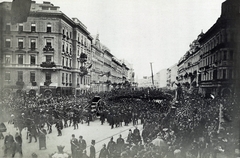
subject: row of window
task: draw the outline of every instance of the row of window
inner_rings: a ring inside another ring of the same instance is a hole
[[[72,54],[72,48],[71,44],[67,44],[66,42],[66,45],[63,41],[62,48],[62,52],[66,52],[67,53]],[[66,46],[66,47],[65,48],[65,46]]]
[[[17,54],[16,57],[16,64],[17,64],[21,65],[25,63],[25,55],[23,54]],[[35,65],[37,60],[37,55],[35,54],[30,54],[29,57],[29,62],[31,65]],[[4,60],[5,65],[11,64],[12,62],[12,55],[5,55],[5,62]],[[50,60],[48,59],[52,57],[46,56],[46,59]]]
[[[24,49],[26,44],[25,38],[17,38],[17,47],[20,49]],[[36,49],[37,47],[37,39],[35,38],[30,38],[29,41],[29,48],[32,49]],[[52,46],[53,40],[50,38],[46,38],[45,41],[46,47],[52,48]],[[8,48],[12,47],[12,45],[11,38],[6,38],[5,41],[5,47]]]
[[[78,33],[77,37],[77,41],[86,46],[87,46],[89,42],[88,43],[87,38],[79,33]],[[65,29],[63,29],[62,32],[64,39],[65,37],[68,38],[72,39],[72,32],[65,31]],[[51,23],[47,23],[46,26],[46,31],[47,33],[51,33],[52,32],[52,28],[53,28]],[[31,23],[30,31],[32,32],[36,32],[37,30],[36,25],[35,23]],[[23,32],[24,30],[24,25],[21,23],[18,24],[18,30],[16,31]],[[12,25],[8,24],[6,26],[6,32],[10,32],[11,30],[11,26]]]
[[[35,71],[30,71],[29,74],[30,72],[29,76],[30,78],[30,82],[35,82],[36,76]],[[18,71],[17,74],[17,81],[23,82],[23,71]],[[5,81],[10,81],[11,79],[11,73],[9,72],[5,72]],[[48,77],[47,76],[46,74],[46,77],[47,78],[50,78]],[[28,73],[27,71],[26,73]],[[24,75],[26,75],[25,73]]]
[[[69,83],[72,83],[72,74],[65,73],[67,74],[63,73],[62,74],[62,81],[63,85],[66,81],[67,84],[69,80]],[[66,79],[66,80],[65,81],[65,79]]]
[[[72,32],[65,31],[65,28],[64,30],[63,28],[62,33],[64,36],[65,37],[66,35],[66,37],[71,39],[72,37]]]
[[[51,23],[47,23],[46,28],[46,32],[50,33],[51,31],[52,33],[52,24]],[[31,23],[30,31],[32,32],[36,32],[37,28],[36,29],[36,24],[35,23]],[[18,26],[18,30],[16,31],[23,32],[24,30],[24,25],[21,23],[19,23]],[[12,25],[8,24],[6,26],[6,32],[10,32],[11,30],[11,26]]]
[[[79,86],[79,83],[85,85],[89,85],[90,83],[90,76],[82,76],[84,77],[79,77],[81,78],[77,77],[77,83]]]
[[[210,71],[206,73],[202,73],[201,78],[202,81],[206,81],[216,79],[232,79],[234,78],[234,74],[232,69],[220,69],[218,70]]]
[[[219,34],[210,40],[205,44],[203,46],[201,50],[204,52],[202,53],[205,53],[217,46],[219,44],[225,41],[225,34],[223,33],[219,33]]]
[[[62,73],[62,82],[63,84],[68,83],[72,83],[72,74],[64,73]],[[88,85],[90,84],[90,78],[89,76],[85,76],[81,78],[78,77],[77,80],[77,84],[81,84]],[[34,82],[36,81],[35,78],[36,80],[36,75],[35,71],[31,71],[30,70],[29,75],[30,82]],[[18,71],[17,74],[17,81],[23,82],[23,76],[23,71]],[[11,73],[9,72],[5,72],[5,81],[11,81]],[[51,77],[51,73],[47,72],[45,74],[45,81],[51,81],[52,75]],[[24,74],[24,75],[28,75],[26,74]],[[27,73],[29,72],[24,72]]]
[[[72,67],[72,59],[70,58],[65,57],[67,58],[63,57],[62,57],[62,66],[71,67]]]
[[[214,62],[223,60],[224,61],[229,60],[233,60],[234,58],[234,52],[231,50],[228,51],[226,50],[222,51],[220,51],[213,54],[201,60],[200,65],[200,67],[206,66],[214,63]]]
[[[23,54],[17,54],[16,57],[16,64],[17,64],[21,65],[26,63],[25,59],[25,55]],[[35,54],[30,54],[29,57],[29,63],[32,65],[36,65],[37,59],[37,55]],[[11,64],[12,62],[12,56],[10,55],[5,55],[5,65]],[[45,55],[45,60],[46,62],[50,62],[53,61],[53,56],[51,55]]]

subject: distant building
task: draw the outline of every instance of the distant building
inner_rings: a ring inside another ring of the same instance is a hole
[[[190,49],[186,52],[184,56],[180,59],[177,65],[178,67],[178,73],[177,80],[181,85],[187,89],[191,89],[189,88],[196,89],[198,86],[198,75],[199,69],[200,51],[201,46],[199,42],[199,41],[202,37],[204,34],[202,33],[198,35],[197,39],[192,42],[189,46]]]
[[[97,92],[104,91],[108,91],[112,89],[113,88],[118,88],[127,86],[126,81],[128,81],[129,67],[124,63],[120,60],[115,57],[111,52],[109,48],[108,48],[100,42],[99,35],[98,35],[94,38],[92,46],[92,63],[93,65],[91,71],[91,77],[92,75],[90,87],[92,91]]]
[[[137,84],[138,82],[138,87],[141,88],[154,87],[152,81],[152,77],[150,76],[145,76],[141,79],[138,79]]]
[[[172,90],[176,88],[176,84],[174,84],[178,82],[177,80],[178,72],[178,68],[177,64],[174,64],[174,65],[168,68],[167,71],[167,88]]]
[[[156,88],[166,88],[167,86],[167,69],[163,69],[161,70],[154,75],[154,79],[155,83],[154,84]]]

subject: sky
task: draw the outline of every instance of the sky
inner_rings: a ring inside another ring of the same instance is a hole
[[[220,17],[221,11],[221,4],[226,0],[140,0],[48,0],[53,4],[60,7],[61,11],[71,18],[75,17],[79,19],[83,24],[87,26],[88,31],[93,35],[99,34],[100,42],[106,46],[111,50],[111,53],[119,59],[124,59],[132,64],[137,78],[140,79],[144,76],[151,76],[150,62],[152,62],[153,70],[154,74],[163,69],[168,68],[177,63],[182,56],[189,50],[189,45],[203,30],[204,34],[216,21]],[[37,3],[42,3],[42,0],[36,0]]]

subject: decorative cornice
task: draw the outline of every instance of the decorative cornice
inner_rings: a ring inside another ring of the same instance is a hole
[[[45,12],[30,12],[29,16],[36,17],[55,17],[60,18],[67,22],[70,25],[75,28],[77,28],[84,31],[87,35],[90,35],[90,32],[85,28],[78,23],[76,23],[71,19],[63,13],[59,13]]]

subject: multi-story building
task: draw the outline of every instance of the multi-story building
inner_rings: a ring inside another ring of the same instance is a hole
[[[201,72],[199,76],[201,80],[199,84],[201,92],[206,95],[212,94],[219,95],[227,95],[237,91],[237,85],[239,85],[239,67],[236,66],[239,62],[239,50],[240,52],[239,44],[240,38],[239,34],[240,20],[239,13],[240,1],[236,0],[227,0],[222,3],[222,8],[221,15],[216,22],[205,34],[199,41],[201,45],[200,56],[200,62],[199,67]]]
[[[49,2],[44,2],[40,4],[33,1],[31,4],[30,12],[26,22],[11,25],[11,2],[4,2],[0,4],[1,13],[5,15],[1,18],[1,43],[0,47],[2,64],[1,69],[2,87],[9,90],[21,92],[23,90],[33,95],[42,93],[47,96],[56,95],[79,95],[87,90],[100,91],[106,91],[112,88],[112,83],[122,84],[128,76],[128,67],[117,59],[111,54],[110,49],[100,43],[98,35],[94,40],[87,28],[79,19],[75,18],[71,19],[61,12],[59,7],[54,5]]]
[[[239,13],[240,1],[236,0],[227,0],[222,3],[222,8],[221,15],[216,22],[205,34],[201,33],[196,40],[193,41],[190,45],[190,49],[180,60],[178,64],[178,82],[187,87],[197,87],[199,92],[207,96],[211,94],[217,95],[219,96],[232,94],[238,92],[240,84],[239,79],[239,66],[240,54],[238,53],[240,50],[239,45],[240,37],[238,36],[239,32],[240,22]]]
[[[103,52],[101,44],[99,39],[99,35],[98,35],[93,39],[92,48],[92,63],[91,78],[91,87],[92,91],[96,92],[98,91],[102,91],[102,85],[103,81],[101,77],[100,76],[104,74],[103,70],[104,60],[104,52]]]
[[[154,87],[152,80],[152,77],[150,76],[145,76],[141,79],[138,79],[137,84],[138,82],[138,87],[141,88]],[[154,83],[156,83],[156,80],[154,80]]]
[[[177,64],[174,64],[174,65],[168,68],[167,71],[167,88],[172,90],[175,89],[176,89],[176,87],[175,83],[177,83],[177,78],[178,74],[177,76],[178,68]]]
[[[91,72],[91,77],[92,75],[91,82],[91,89],[95,92],[104,91],[108,91],[112,89],[113,88],[119,87],[123,87],[126,80],[127,81],[129,68],[120,60],[115,57],[111,52],[112,51],[100,42],[99,35],[98,35],[94,38],[92,46],[92,62],[93,66]]]
[[[161,70],[154,75],[154,84],[156,88],[166,88],[167,86],[167,69],[163,69]]]
[[[131,83],[131,84],[135,82],[134,78],[135,76],[134,70],[132,64],[131,64],[127,61],[123,59],[121,60],[127,67],[128,68],[130,69],[126,72],[128,72],[127,77],[128,75],[127,81]]]
[[[192,42],[189,46],[190,48],[185,54],[179,61],[177,65],[178,67],[178,74],[177,78],[178,82],[182,84],[185,88],[189,89],[190,88],[194,88],[198,87],[198,73],[199,67],[198,69],[200,57],[200,49],[201,47],[199,41],[202,37],[204,34],[202,33],[198,35],[197,39]]]

